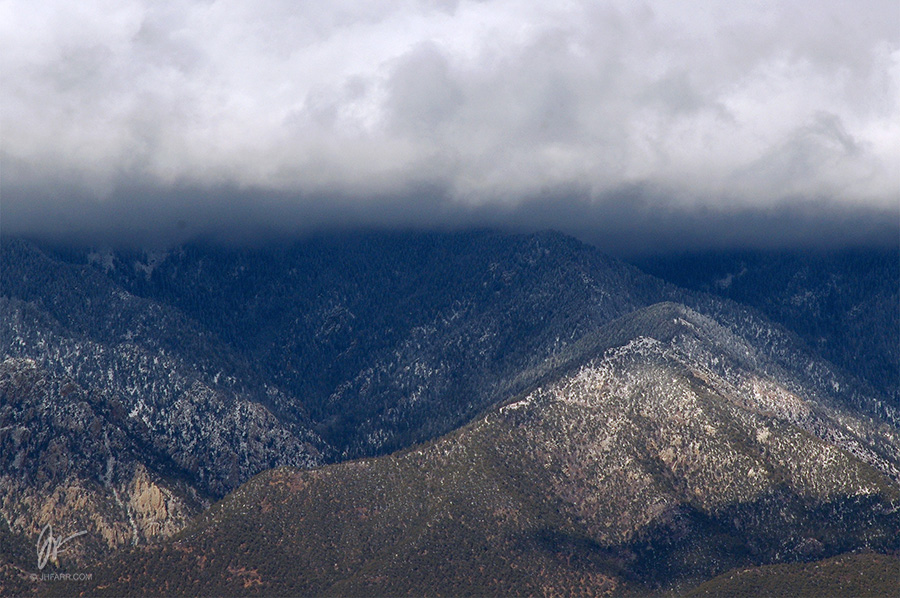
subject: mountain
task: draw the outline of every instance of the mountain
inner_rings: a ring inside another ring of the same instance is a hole
[[[448,432],[530,382],[547,358],[612,318],[642,306],[662,283],[560,234],[513,236],[486,232],[459,234],[365,234],[323,238],[253,250],[191,245],[167,253],[88,250],[42,246],[22,240],[5,240],[0,248],[0,444],[3,448],[0,508],[14,532],[34,538],[48,522],[90,532],[71,549],[70,558],[86,563],[121,547],[171,535],[210,503],[261,471],[283,465],[309,467],[354,456],[386,453]]]
[[[72,530],[89,529],[95,533],[88,542],[79,543],[82,554],[96,559],[104,555],[105,549],[144,541],[157,535],[168,536],[178,531],[201,510],[202,500],[190,484],[176,477],[181,468],[153,445],[141,443],[142,437],[128,433],[127,426],[121,425],[126,414],[96,399],[69,379],[56,377],[31,359],[7,359],[0,364],[0,416],[4,424],[0,437],[2,444],[2,507],[6,518],[17,531],[36,537],[44,525],[65,522]]]
[[[13,530],[35,538],[47,523],[91,531],[88,538],[71,548],[75,558],[88,560],[125,544],[133,544],[173,533],[201,509],[254,474],[277,465],[311,466],[320,463],[323,445],[297,409],[293,418],[276,418],[265,405],[265,385],[251,375],[237,376],[247,368],[229,355],[227,348],[173,309],[129,294],[93,269],[59,262],[28,242],[3,243],[0,266],[3,293],[0,297],[0,434],[0,508]]]
[[[900,257],[900,249],[895,247],[806,252],[794,251],[728,251],[657,255],[634,261],[637,266],[678,286],[717,295],[755,308],[772,320],[790,329],[828,360],[870,384],[875,390],[889,398],[893,407],[900,407]]]
[[[249,493],[271,503],[257,481],[283,475],[330,479],[302,504],[339,495],[345,485],[361,505],[387,487],[424,503],[452,530],[443,513],[464,518],[471,537],[487,533],[533,571],[549,571],[532,589],[594,583],[554,564],[568,555],[598,575],[596,583],[638,591],[686,587],[737,565],[815,558],[862,547],[886,550],[897,477],[898,410],[889,393],[860,368],[837,367],[795,326],[775,324],[750,305],[669,284],[559,233],[515,235],[480,231],[456,233],[360,233],[323,236],[278,245],[233,247],[197,242],[162,252],[59,247],[13,239],[0,242],[0,506],[3,516],[0,593],[32,592],[34,542],[48,523],[59,537],[85,530],[50,571],[86,567],[153,543],[161,546],[147,558],[161,566],[171,557],[169,538],[195,538],[202,527],[216,551],[265,553],[256,539],[230,545],[228,528],[210,527],[208,517]],[[514,427],[498,405],[546,390],[590,368],[648,389],[646,396],[621,389],[622,400],[587,387],[577,392],[600,396],[597,420],[555,406]],[[613,466],[619,480],[654,479],[594,512],[599,481],[567,480],[570,472],[600,468],[597,441],[621,415],[631,436],[616,436]],[[672,426],[640,409],[684,409],[666,390],[669,378],[697,402],[709,426],[729,433],[678,445]],[[507,515],[484,516],[446,506],[482,500],[459,476],[473,475],[473,468],[485,471],[480,483],[528,514],[510,529]],[[331,533],[389,542],[419,515],[396,508],[380,530],[359,529],[333,514],[326,500],[317,516]],[[344,577],[278,578],[269,573],[264,588],[289,593],[305,584],[340,593]],[[460,440],[472,433],[516,456],[516,465],[503,468]],[[731,480],[745,464],[768,480],[735,493],[709,480]],[[705,554],[697,539],[714,532],[728,557],[702,567],[691,564]],[[343,571],[381,567],[379,559],[336,543],[349,560]],[[804,448],[832,477],[812,475],[786,447]],[[758,433],[781,439],[776,452],[746,426],[760,416],[779,425]],[[461,562],[475,543],[454,552],[459,588],[475,579]],[[825,538],[807,530],[813,517],[834,517]],[[647,511],[642,498],[661,495],[674,510]],[[254,518],[245,519],[278,539],[284,531]],[[672,462],[649,457],[647,446],[658,444]],[[435,456],[442,450],[462,456],[453,467]],[[411,446],[429,450],[423,462],[409,461]],[[495,587],[511,588],[520,582],[506,572]],[[441,498],[441,480],[463,493]],[[693,470],[672,457],[689,449]],[[134,572],[152,591],[159,578]],[[483,565],[489,570],[496,550],[486,549]],[[734,505],[737,529],[723,519]],[[723,470],[746,445],[755,448]],[[419,466],[430,472],[424,482],[413,474]],[[685,528],[682,536],[661,513]],[[282,522],[297,515],[279,511]]]
[[[169,542],[119,554],[94,572],[92,583],[78,587],[86,595],[597,595],[683,591],[735,567],[826,558],[856,549],[893,550],[900,548],[900,430],[835,403],[830,396],[791,391],[792,374],[754,351],[752,335],[737,335],[711,318],[680,304],[663,303],[633,312],[598,329],[582,347],[530,389],[445,437],[398,453],[307,470],[284,468],[262,473],[212,507]]]
[[[330,236],[254,250],[192,245],[170,253],[86,258],[131,293],[174,307],[220,339],[271,383],[297,399],[317,422],[316,431],[345,458],[382,454],[450,431],[506,394],[508,382],[580,337],[616,317],[658,300],[661,282],[562,234],[506,235],[484,231],[468,233],[376,233]],[[283,408],[286,413],[296,408],[296,402]]]

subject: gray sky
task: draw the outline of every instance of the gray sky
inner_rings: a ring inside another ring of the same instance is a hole
[[[869,223],[846,234],[863,238],[875,228],[896,231],[900,197],[900,8],[895,0],[589,2],[425,1],[104,1],[0,0],[0,224],[8,233],[85,233],[139,229],[150,235],[180,230],[239,229],[245,221],[286,230],[338,224],[550,226],[585,235],[632,230],[649,235],[695,235],[715,223],[717,239],[743,225],[734,242],[777,234],[746,223],[776,221],[791,213],[814,230],[816,217]]]

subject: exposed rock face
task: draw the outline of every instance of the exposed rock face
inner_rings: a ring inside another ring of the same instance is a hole
[[[167,537],[179,530],[180,526],[170,524],[168,514],[170,508],[176,509],[178,505],[174,502],[174,498],[170,492],[157,486],[149,477],[145,468],[139,466],[129,487],[129,505],[134,515],[135,523],[139,533],[147,537],[153,537],[158,536]]]
[[[99,391],[92,396],[70,379],[55,377],[31,358],[6,358],[0,365],[0,511],[14,532],[29,540],[32,550],[44,526],[51,525],[56,538],[81,531],[88,533],[69,543],[64,557],[69,564],[92,562],[124,546],[143,544],[173,535],[209,503],[211,487],[203,480],[219,476],[203,476],[203,470],[223,461],[236,471],[235,480],[268,466],[271,452],[283,447],[283,462],[308,463],[309,453],[295,440],[265,448],[265,439],[273,433],[266,421],[267,411],[262,406],[233,404],[212,412],[222,416],[205,425],[211,414],[203,415],[201,410],[210,407],[195,399],[181,402],[166,415],[175,426],[198,421],[198,431],[186,444],[167,442],[165,437],[152,439],[125,421],[120,402]],[[215,430],[223,425],[238,428],[250,461],[244,465],[250,472],[241,473],[236,455],[242,454],[240,440],[232,445]],[[220,450],[209,443],[211,439],[221,444],[223,455],[212,454],[213,464],[203,465],[203,451]]]
[[[188,519],[197,514],[205,502],[189,484],[172,480],[163,472],[148,470],[145,463],[152,463],[135,442],[90,401],[82,389],[71,381],[55,379],[32,360],[9,358],[0,363],[0,445],[3,457],[0,473],[0,511],[13,529],[35,543],[45,526],[51,525],[54,536],[61,538],[83,530],[88,533],[67,545],[65,557],[71,564],[89,562],[120,547],[169,536],[182,528]]]
[[[33,544],[46,524],[53,525],[54,535],[88,531],[68,545],[65,558],[72,562],[89,562],[126,545],[140,544],[173,534],[203,507],[258,472],[277,465],[313,466],[319,463],[324,445],[305,423],[301,409],[277,418],[268,407],[283,400],[277,389],[267,389],[251,375],[237,376],[246,370],[222,346],[177,311],[131,295],[86,266],[78,268],[52,259],[27,242],[3,243],[0,267],[3,285],[0,304],[0,510],[13,531]]]

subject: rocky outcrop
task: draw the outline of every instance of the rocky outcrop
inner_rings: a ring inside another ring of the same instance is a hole
[[[47,525],[58,539],[83,531],[88,532],[67,545],[64,559],[71,563],[90,562],[123,546],[149,542],[174,534],[207,503],[191,486],[183,482],[168,481],[163,473],[148,469],[139,446],[95,405],[78,385],[69,380],[54,378],[34,361],[27,359],[6,359],[0,365],[0,444],[3,456],[0,469],[0,511],[12,530],[36,542]]]
[[[0,246],[0,430],[0,511],[14,532],[34,543],[47,524],[56,535],[87,531],[68,546],[64,557],[71,563],[91,562],[125,546],[145,544],[173,534],[210,502],[261,471],[276,465],[314,466],[320,462],[321,442],[303,421],[302,410],[278,418],[269,407],[282,399],[278,389],[267,389],[251,375],[236,376],[242,367],[222,347],[176,310],[136,297],[86,267],[76,267],[53,259],[29,243],[13,241]]]
[[[61,538],[82,531],[88,532],[68,545],[64,558],[71,564],[91,563],[125,546],[145,544],[173,535],[208,504],[213,494],[203,475],[203,450],[218,462],[243,451],[257,462],[250,461],[249,471],[242,472],[238,464],[236,481],[270,465],[271,451],[286,447],[275,443],[266,446],[261,440],[273,433],[265,417],[272,418],[261,406],[234,404],[220,409],[222,416],[205,425],[205,435],[225,425],[239,428],[233,433],[244,439],[231,445],[217,434],[212,438],[223,445],[222,454],[216,446],[207,443],[202,430],[184,446],[167,444],[162,437],[153,442],[124,421],[120,401],[99,389],[90,394],[71,379],[57,376],[31,358],[7,358],[0,363],[0,512],[13,531],[36,543],[42,530],[50,524],[54,535]],[[175,411],[184,423],[205,419],[202,401],[182,402]],[[294,441],[293,448],[280,455],[284,462],[300,462],[291,459],[291,454],[307,455],[299,442]],[[201,465],[190,468],[198,452]]]

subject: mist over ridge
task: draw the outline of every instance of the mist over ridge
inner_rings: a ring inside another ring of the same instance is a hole
[[[900,219],[900,22],[893,1],[868,2],[864,8],[835,0],[807,6],[774,2],[577,2],[561,5],[429,0],[364,7],[338,2],[318,7],[273,0],[250,7],[238,2],[121,2],[113,8],[43,0],[38,5],[10,2],[0,26],[0,96],[3,137],[0,147],[0,233],[86,242],[168,246],[199,235],[235,241],[349,228],[497,228],[519,231],[558,229],[614,253],[698,248],[896,244]]]
[[[900,204],[897,209],[853,208],[834,202],[822,201],[815,204],[783,204],[769,208],[720,209],[707,207],[679,208],[634,189],[620,193],[603,204],[575,196],[547,196],[507,206],[459,207],[432,188],[411,196],[374,197],[363,204],[349,197],[303,197],[263,191],[206,190],[185,189],[175,194],[141,188],[101,202],[86,197],[58,203],[0,204],[0,236],[25,237],[56,244],[141,249],[167,249],[196,239],[235,247],[290,242],[311,236],[343,234],[355,231],[451,231],[490,229],[516,233],[556,230],[575,237],[611,255],[627,258],[650,254],[715,250],[838,250],[849,247],[892,248],[900,246]]]

